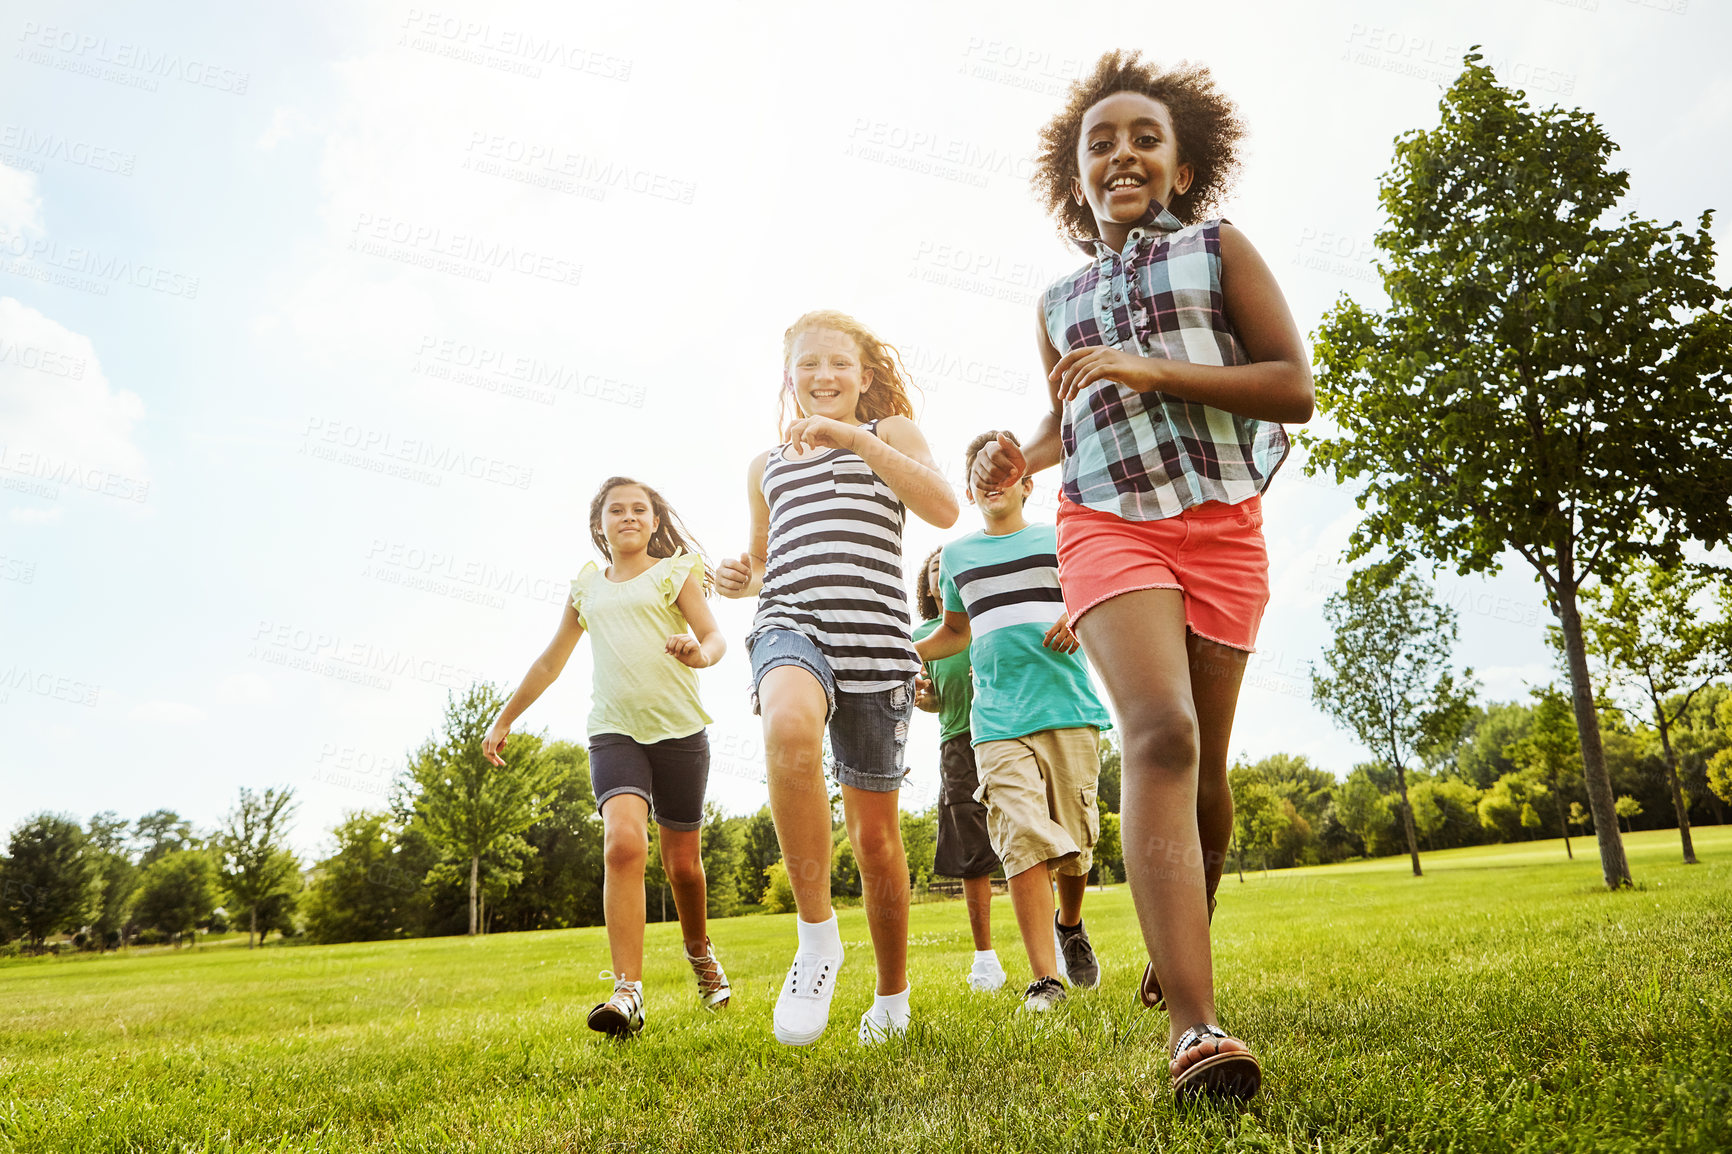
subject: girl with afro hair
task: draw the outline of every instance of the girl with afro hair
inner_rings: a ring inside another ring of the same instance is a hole
[[[1215,1012],[1209,925],[1233,824],[1226,759],[1240,684],[1269,594],[1260,497],[1288,452],[1284,422],[1304,423],[1313,411],[1312,378],[1299,333],[1272,273],[1247,237],[1216,213],[1235,176],[1243,128],[1234,106],[1201,66],[1157,67],[1133,53],[1111,52],[1071,88],[1066,106],[1043,128],[1033,181],[1038,197],[1089,263],[1048,287],[1039,303],[1038,347],[1049,373],[1050,410],[1020,448],[1004,436],[980,449],[971,466],[975,485],[1000,488],[1045,467],[1062,466],[1057,555],[1070,622],[1113,701],[1123,737],[1122,832],[1126,871],[1148,955],[1141,987],[1145,1004],[1169,1008],[1170,1074],[1177,1096],[1251,1097],[1260,1086],[1260,1069],[1247,1044],[1220,1028]]]

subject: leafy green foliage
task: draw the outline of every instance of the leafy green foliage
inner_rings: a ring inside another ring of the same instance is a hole
[[[520,838],[550,804],[560,773],[542,754],[542,739],[531,735],[512,734],[502,754],[505,765],[496,767],[482,753],[482,742],[505,701],[493,685],[475,684],[460,697],[454,694],[448,699],[442,738],[427,740],[409,761],[407,784],[417,816],[448,868],[466,869],[469,877],[469,934],[477,934],[481,927],[481,862],[490,855],[493,875],[512,874],[525,846]]]
[[[1350,730],[1394,772],[1414,875],[1420,875],[1417,839],[1407,788],[1407,763],[1422,748],[1458,738],[1468,717],[1473,689],[1471,670],[1462,675],[1460,687],[1450,667],[1457,634],[1455,610],[1436,601],[1427,585],[1395,563],[1355,570],[1342,591],[1329,595],[1323,612],[1335,635],[1323,658],[1329,673],[1313,673],[1313,700],[1339,725]]]
[[[171,851],[162,855],[144,869],[136,902],[136,917],[142,925],[175,936],[190,934],[210,919],[218,898],[217,871],[208,853],[201,849]]]
[[[401,849],[389,813],[349,812],[334,831],[335,852],[318,863],[305,903],[309,936],[318,943],[379,940],[402,936],[409,921],[410,897],[420,887],[420,878],[403,868]]]
[[[1687,806],[1679,778],[1672,733],[1684,718],[1695,695],[1708,687],[1714,677],[1732,670],[1732,583],[1708,570],[1642,563],[1584,593],[1586,645],[1589,655],[1597,660],[1605,682],[1636,698],[1655,722],[1686,864],[1695,862]],[[1705,604],[1711,589],[1718,613]]]
[[[1313,336],[1318,408],[1335,422],[1338,435],[1301,435],[1312,456],[1306,468],[1361,483],[1362,519],[1349,548],[1355,558],[1381,546],[1399,558],[1420,554],[1467,572],[1495,570],[1508,550],[1522,557],[1542,580],[1561,626],[1587,786],[1607,886],[1630,883],[1617,832],[1576,598],[1582,587],[1643,557],[1675,564],[1688,540],[1716,545],[1732,537],[1732,327],[1725,290],[1715,281],[1710,212],[1694,230],[1610,213],[1628,188],[1628,175],[1607,164],[1616,147],[1590,113],[1556,107],[1535,111],[1472,53],[1440,105],[1440,124],[1401,136],[1379,192],[1388,223],[1376,236],[1389,307],[1379,313],[1343,297]]]
[[[86,854],[86,836],[75,820],[65,816],[44,812],[25,819],[10,835],[6,859],[0,869],[0,903],[22,933],[40,947],[50,935],[81,925],[92,906],[93,862]]]
[[[261,908],[276,899],[279,906],[292,901],[301,886],[299,861],[286,845],[287,827],[295,808],[292,789],[266,789],[262,795],[242,786],[236,806],[228,812],[213,843],[222,882],[238,909],[246,912],[249,949],[260,934],[259,924]]]

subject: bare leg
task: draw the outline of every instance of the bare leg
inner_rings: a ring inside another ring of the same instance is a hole
[[[860,871],[864,906],[877,964],[877,995],[898,994],[909,988],[906,969],[910,880],[900,829],[899,791],[878,792],[863,790],[844,784],[842,790],[847,829]]]
[[[1146,945],[1169,1007],[1169,1048],[1189,1025],[1215,1021],[1204,860],[1198,825],[1198,731],[1191,682],[1182,594],[1176,590],[1145,590],[1120,595],[1094,608],[1073,625],[1114,704],[1123,728],[1122,834],[1126,871]],[[1218,1048],[1213,1046],[1190,1051],[1197,1059]],[[1217,1044],[1221,1050],[1243,1046],[1236,1040]]]
[[[765,737],[770,807],[800,919],[810,924],[830,919],[831,811],[822,768],[822,746],[827,702],[822,684],[805,668],[781,665],[766,672],[759,685],[759,699]]]
[[[1072,875],[1060,873],[1056,875],[1059,920],[1066,926],[1076,926],[1081,920],[1083,899],[1087,886],[1087,875]]]
[[[992,888],[990,874],[978,877],[963,879],[963,887],[970,928],[976,951],[992,950],[990,925]]]
[[[707,902],[706,879],[701,858],[701,831],[678,831],[658,826],[663,867],[673,894],[686,952],[696,956],[703,956],[707,937]]]
[[[1009,877],[1010,895],[1034,978],[1057,977],[1056,955],[1052,925],[1054,905],[1049,869],[1044,861]]]
[[[1219,885],[1231,839],[1234,809],[1227,778],[1230,739],[1240,688],[1249,653],[1192,635],[1188,637],[1189,668],[1198,729],[1198,827],[1204,858],[1207,893],[1213,896]]]
[[[602,807],[604,826],[604,914],[615,980],[641,981],[646,912],[644,878],[648,852],[647,824],[649,809],[647,801],[635,794],[615,794]]]

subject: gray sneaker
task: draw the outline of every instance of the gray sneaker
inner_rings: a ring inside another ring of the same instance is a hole
[[[1063,985],[1056,977],[1043,977],[1037,979],[1026,988],[1021,1010],[1028,1012],[1045,1012],[1054,1008],[1067,999],[1067,995]]]
[[[1093,988],[1099,986],[1100,976],[1099,964],[1084,925],[1080,919],[1077,928],[1072,931],[1061,930],[1056,911],[1054,917],[1054,934],[1057,965],[1061,976],[1072,985],[1082,988]]]

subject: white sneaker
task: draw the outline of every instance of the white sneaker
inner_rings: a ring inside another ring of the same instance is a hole
[[[976,956],[967,975],[968,986],[975,992],[992,992],[1002,988],[1008,978],[996,954],[983,957]]]
[[[833,956],[813,951],[802,951],[796,954],[776,1003],[773,1015],[773,1034],[784,1045],[808,1045],[818,1040],[825,1031],[838,973],[843,960],[843,950],[838,942]]]
[[[904,1035],[908,1027],[908,1018],[899,1022],[891,1016],[889,1012],[875,1006],[861,1015],[858,1031],[858,1039],[862,1045],[876,1045]]]

